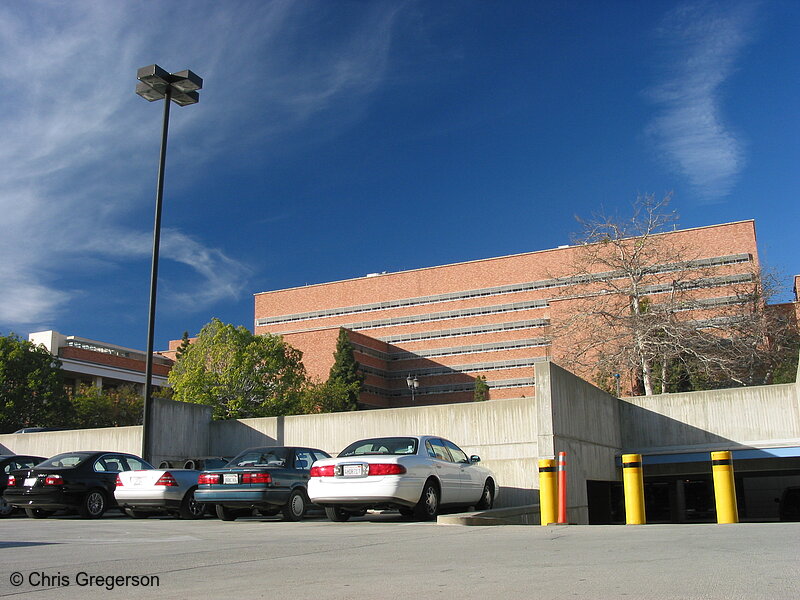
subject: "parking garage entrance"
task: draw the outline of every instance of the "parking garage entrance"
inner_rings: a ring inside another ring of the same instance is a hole
[[[645,507],[647,523],[701,523],[716,522],[716,512],[710,453],[693,453],[643,455]],[[732,451],[733,458],[739,521],[746,522],[800,520],[800,446],[763,449],[750,448]],[[587,481],[589,524],[625,524],[624,493],[621,481]]]

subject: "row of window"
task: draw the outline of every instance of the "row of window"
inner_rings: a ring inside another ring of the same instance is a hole
[[[364,330],[394,326],[414,324],[469,317],[497,314],[548,307],[549,303],[545,299],[505,304],[462,309],[383,319],[341,325],[346,329],[355,330]]]
[[[412,352],[404,351],[388,353],[373,349],[353,342],[354,351],[388,361],[401,361],[452,355],[469,354],[534,347],[546,346],[551,343],[548,338],[531,338],[516,340],[445,348],[441,348]]]
[[[475,387],[474,382],[456,384],[427,386],[414,389],[414,396],[429,395],[434,395],[474,391]],[[535,385],[535,377],[522,378],[491,381],[487,381],[487,386],[491,389],[498,389],[518,387],[531,387]],[[411,389],[400,388],[391,390],[371,385],[363,385],[363,391],[388,398],[411,397]]]
[[[595,281],[608,279],[615,276],[615,272],[606,272],[596,274],[557,278],[526,283],[505,285],[479,289],[373,303],[271,317],[260,318],[256,320],[256,326],[266,326],[326,317],[330,317],[404,307],[467,299],[486,296],[498,295],[588,283]],[[652,274],[673,272],[685,270],[741,263],[751,261],[751,254],[737,254],[727,256],[672,263],[657,266],[650,271]]]
[[[414,375],[427,377],[451,375],[461,373],[473,373],[520,368],[533,368],[536,363],[547,360],[546,356],[498,361],[484,362],[450,366],[442,366],[420,369],[414,369]],[[359,368],[362,372],[376,375],[388,380],[406,379],[408,373],[402,372],[392,372],[367,365],[360,364]]]
[[[549,325],[549,319],[534,319],[536,320],[519,321],[484,325],[414,333],[401,334],[376,338],[382,341],[390,343],[413,342],[418,341],[483,334],[541,327]]]

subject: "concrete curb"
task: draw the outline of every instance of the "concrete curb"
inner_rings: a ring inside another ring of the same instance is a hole
[[[513,525],[536,525],[540,524],[539,504],[521,506],[445,515],[437,516],[437,525],[484,526]]]

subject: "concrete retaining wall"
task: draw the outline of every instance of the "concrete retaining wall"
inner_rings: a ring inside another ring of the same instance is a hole
[[[157,466],[163,460],[184,460],[189,457],[194,458],[211,456],[209,435],[212,411],[210,406],[180,402],[153,397],[151,425],[151,433],[152,463]],[[140,453],[141,447],[136,453]]]
[[[770,441],[774,442],[800,440],[800,400],[797,383],[776,385],[629,398],[620,400],[620,426],[623,446],[633,452],[644,449],[700,446],[725,448],[750,445],[755,442]]]
[[[618,479],[615,466],[615,455],[621,450],[621,438],[619,426],[619,400],[559,366],[549,362],[536,364],[536,393],[539,409],[537,417],[539,448],[542,457],[557,457],[558,452],[567,452],[567,498],[569,523],[588,524],[588,505],[586,480],[598,480],[613,481]]]
[[[141,427],[136,425],[131,427],[121,427],[75,430],[33,433],[0,435],[0,453],[7,454],[25,454],[37,456],[50,457],[63,452],[104,450],[126,452],[138,455],[141,453]]]
[[[498,506],[528,505],[539,498],[534,490],[536,480],[535,465],[538,454],[536,430],[535,399],[522,398],[484,402],[313,415],[221,421],[211,422],[211,455],[232,455],[250,446],[274,444],[283,445],[302,445],[320,448],[334,455],[356,439],[377,436],[428,434],[440,435],[455,442],[467,453],[481,456],[483,463],[495,472],[503,491],[498,501]]]

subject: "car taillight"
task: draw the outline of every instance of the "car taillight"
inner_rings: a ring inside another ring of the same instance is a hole
[[[45,478],[44,485],[63,485],[64,481],[62,475],[49,475]]]
[[[178,486],[178,484],[174,477],[169,472],[165,472],[155,483],[156,486]]]
[[[271,474],[267,473],[242,473],[242,483],[247,484],[267,484],[272,482]]]
[[[198,478],[198,484],[202,484],[209,485],[218,484],[220,481],[220,474],[205,473],[201,473]]]
[[[406,468],[402,464],[390,463],[388,464],[369,464],[369,470],[368,475],[386,475],[403,474],[407,472]]]
[[[327,465],[325,466],[313,466],[310,471],[310,477],[330,477],[334,476],[334,465]]]
[[[16,480],[15,476],[9,474],[7,484],[9,486],[15,486],[16,484]]]
[[[123,484],[121,480],[120,475],[117,475],[116,481],[115,483],[116,487],[123,487]]]

